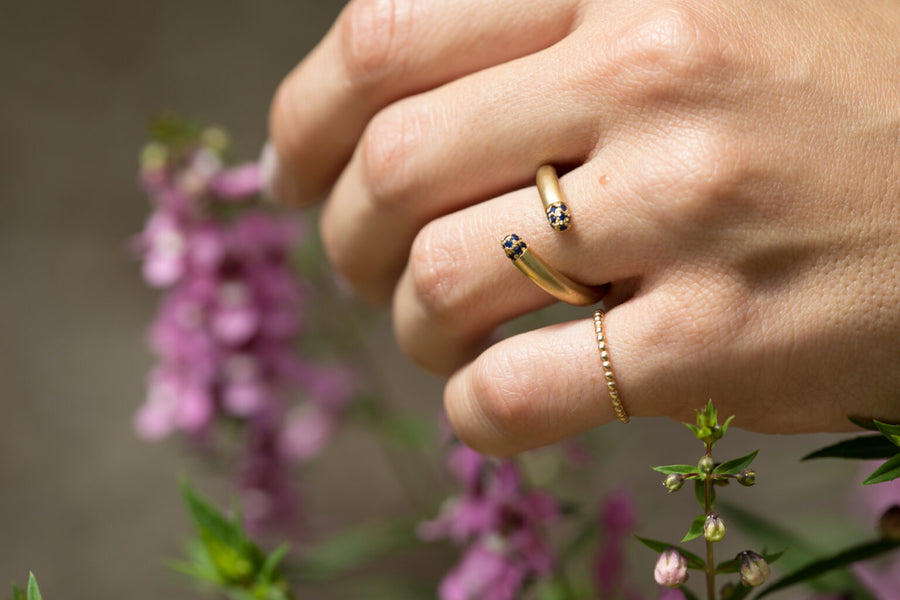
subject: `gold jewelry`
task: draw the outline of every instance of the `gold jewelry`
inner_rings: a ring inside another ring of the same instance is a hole
[[[571,216],[560,187],[559,181],[556,170],[553,165],[543,165],[537,170],[536,183],[545,211],[548,222],[553,229],[562,232],[570,228]]]
[[[601,365],[606,379],[609,396],[611,400],[616,417],[623,423],[628,423],[630,418],[625,409],[621,400],[620,393],[616,384],[611,365],[610,360],[603,323],[603,318],[605,314],[603,310],[599,309],[594,312],[594,326],[598,348],[600,353],[601,361]]]
[[[605,293],[605,288],[600,289],[587,286],[572,280],[548,264],[536,254],[528,248],[527,244],[516,234],[509,234],[502,241],[502,246],[505,252],[519,270],[541,288],[559,300],[577,306],[587,306],[599,302]]]

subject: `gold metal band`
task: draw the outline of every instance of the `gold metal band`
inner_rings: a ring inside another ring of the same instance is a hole
[[[507,255],[521,272],[541,288],[559,300],[577,306],[586,306],[594,304],[601,300],[605,292],[605,288],[594,288],[574,281],[548,264],[529,248],[525,242],[516,234],[510,234],[503,239],[502,245]]]
[[[621,400],[620,393],[616,384],[611,365],[603,323],[603,318],[605,314],[603,310],[599,309],[594,312],[594,326],[598,348],[600,353],[601,363],[607,385],[608,392],[617,418],[623,423],[628,423],[630,419]]]
[[[543,165],[537,170],[536,183],[545,211],[548,222],[555,231],[565,231],[571,227],[571,215],[563,195],[555,167],[551,165]]]

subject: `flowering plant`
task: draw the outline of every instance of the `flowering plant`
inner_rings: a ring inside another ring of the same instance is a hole
[[[325,449],[339,426],[349,420],[376,430],[381,437],[402,442],[411,454],[436,445],[420,424],[389,408],[364,367],[339,355],[325,361],[309,352],[312,337],[302,316],[314,310],[322,281],[300,269],[295,257],[309,250],[311,237],[298,216],[279,213],[263,202],[261,171],[257,162],[229,166],[227,136],[219,129],[203,129],[170,117],[156,124],[153,139],[142,154],[140,180],[151,201],[151,215],[134,244],[148,284],[163,291],[162,304],[150,331],[150,345],[160,361],[148,379],[148,398],[135,417],[137,433],[152,440],[179,431],[191,444],[226,456],[239,491],[241,511],[228,517],[185,482],[181,489],[197,532],[186,559],[172,565],[235,600],[289,600],[297,589],[323,581],[338,581],[381,556],[443,540],[461,549],[460,559],[434,586],[441,600],[570,599],[592,597],[639,599],[645,597],[628,566],[627,543],[636,525],[634,503],[626,491],[610,492],[596,513],[532,483],[520,461],[488,459],[445,435],[446,464],[456,491],[435,510],[427,500],[415,519],[362,526],[313,543],[296,528],[299,502],[296,467],[312,461]],[[754,453],[718,463],[712,455],[734,417],[721,424],[711,400],[688,427],[705,448],[699,463],[658,466],[669,494],[691,485],[701,509],[679,545],[638,537],[643,544],[660,553],[653,579],[673,597],[697,597],[685,586],[691,569],[702,572],[707,599],[739,600],[758,590],[757,598],[896,549],[900,543],[890,531],[900,507],[882,517],[882,537],[824,558],[812,558],[802,565],[785,558],[795,570],[763,588],[782,552],[744,550],[717,564],[714,550],[726,536],[726,520],[757,532],[778,530],[762,518],[717,501],[717,490],[728,484],[755,485]],[[865,483],[887,482],[900,476],[900,426],[854,420],[880,434],[842,442],[807,457],[888,458]],[[269,530],[290,538],[300,548],[289,554],[286,542],[267,554],[248,536]],[[573,444],[543,451],[572,466],[589,462],[583,449]],[[879,585],[860,571],[833,589],[879,591]],[[433,597],[433,590],[393,584],[384,595],[393,598]],[[585,558],[586,541],[601,538],[588,578],[576,567]],[[702,536],[706,547],[703,558],[681,546]],[[738,578],[717,590],[716,577],[731,574]],[[333,341],[341,334],[325,329],[318,338]],[[771,536],[762,543],[782,542],[786,536]]]
[[[315,249],[315,237],[299,216],[280,213],[263,202],[259,163],[231,164],[227,137],[220,129],[205,129],[168,117],[154,125],[153,139],[141,155],[140,181],[151,201],[151,217],[133,243],[147,283],[163,293],[148,339],[158,362],[148,377],[148,396],[134,418],[136,432],[149,440],[177,434],[204,457],[215,457],[236,488],[237,506],[224,512],[184,480],[180,488],[197,535],[186,545],[186,556],[170,566],[230,600],[292,600],[327,583],[343,597],[461,600],[571,600],[600,597],[639,600],[656,596],[670,600],[699,597],[686,584],[701,582],[707,599],[763,598],[804,583],[819,593],[879,600],[897,600],[900,581],[900,426],[854,418],[853,422],[876,433],[842,441],[805,457],[883,460],[863,482],[877,492],[878,535],[835,551],[821,552],[781,525],[717,498],[726,485],[754,486],[756,452],[719,463],[713,455],[734,417],[720,423],[711,400],[688,426],[705,449],[697,463],[658,466],[669,494],[691,486],[701,509],[678,544],[640,537],[636,539],[659,554],[653,571],[636,577],[628,553],[638,516],[633,496],[618,483],[594,507],[582,488],[567,498],[563,481],[583,480],[587,466],[596,464],[588,449],[575,441],[535,452],[525,459],[492,459],[472,451],[447,432],[441,439],[418,420],[391,408],[364,360],[336,349],[343,334],[311,317],[327,284],[320,271],[307,268],[318,260],[297,260]],[[339,428],[356,425],[371,431],[395,453],[415,457],[416,478],[437,482],[420,495],[404,474],[412,465],[397,463],[398,481],[408,484],[413,515],[350,527],[319,538],[305,530],[299,470],[326,452]],[[454,548],[455,564],[437,577],[381,577],[385,557],[413,550],[419,554],[445,541]],[[763,549],[739,551],[722,561],[714,556],[741,529]],[[449,487],[426,466],[437,448],[443,449]],[[41,600],[33,574],[25,591],[13,586],[12,600]],[[694,554],[683,545],[702,538],[705,552]],[[349,316],[360,308],[340,303]],[[534,464],[555,465],[541,474]],[[734,576],[721,587],[716,579],[723,576]],[[327,297],[329,311],[339,304]],[[648,592],[650,580],[660,587]]]

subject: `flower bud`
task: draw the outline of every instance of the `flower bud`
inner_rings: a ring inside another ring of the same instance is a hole
[[[667,489],[669,493],[675,492],[679,490],[683,485],[685,479],[683,475],[677,473],[673,473],[668,475],[663,482],[663,484]]]
[[[726,526],[724,521],[720,516],[715,513],[712,513],[707,516],[703,529],[703,534],[705,539],[711,542],[718,542],[724,538],[726,531]]]
[[[743,470],[737,475],[737,479],[740,484],[748,487],[754,485],[756,481],[756,472],[752,469],[748,468]]]
[[[745,586],[754,587],[758,586],[764,583],[770,574],[770,569],[765,559],[754,552],[748,551],[744,551],[737,556],[741,563],[740,572],[742,582]]]
[[[654,577],[656,582],[660,585],[668,587],[679,587],[688,580],[687,562],[684,556],[674,548],[669,548],[660,555],[654,571]]]
[[[709,474],[713,469],[715,465],[713,460],[711,456],[706,455],[698,462],[698,467],[701,473],[705,474]]]
[[[878,525],[878,533],[884,538],[893,541],[900,541],[900,504],[896,504],[892,506],[880,517]]]

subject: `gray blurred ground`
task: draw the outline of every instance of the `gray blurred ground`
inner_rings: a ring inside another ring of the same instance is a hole
[[[253,155],[263,142],[269,96],[281,77],[325,32],[341,3],[321,0],[220,2],[206,0],[135,2],[112,0],[17,2],[0,3],[0,423],[0,587],[35,570],[48,600],[197,598],[162,567],[163,558],[174,556],[187,529],[175,490],[175,473],[190,466],[174,442],[148,445],[133,438],[129,419],[143,397],[143,379],[151,361],[142,343],[143,330],[153,311],[156,297],[140,283],[138,268],[125,251],[126,239],[141,227],[147,206],[135,187],[136,154],[142,143],[147,116],[171,108],[229,128],[242,155]],[[688,461],[697,451],[673,423],[653,421],[609,428],[594,435],[610,459],[600,467],[597,493],[623,484],[642,491],[643,531],[680,530],[690,510],[687,499],[665,500],[646,467],[681,452]],[[407,505],[386,465],[368,441],[346,435],[315,471],[309,494],[321,528],[403,510]],[[760,503],[803,522],[819,511],[833,511],[840,503],[841,467],[815,465],[792,478],[798,456],[824,440],[772,438],[736,434],[729,454],[762,445],[760,486],[747,492],[747,502]],[[401,402],[432,411],[440,402],[440,383],[414,372],[394,350],[378,353]],[[390,344],[383,323],[373,345]],[[673,434],[679,436],[674,451],[661,442]]]

